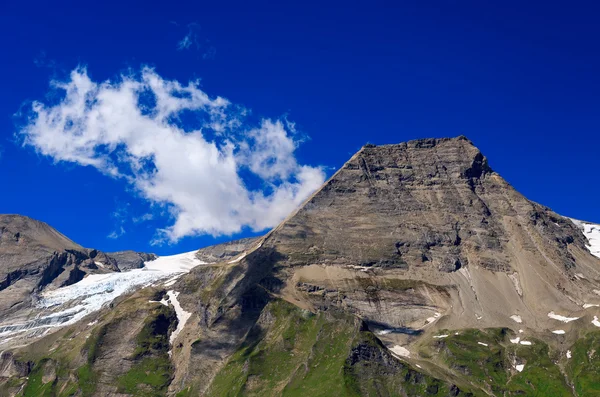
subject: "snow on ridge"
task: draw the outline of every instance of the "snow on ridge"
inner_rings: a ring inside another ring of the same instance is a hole
[[[600,258],[600,225],[595,224],[570,218],[569,219],[581,230],[588,241],[588,249],[592,255]]]

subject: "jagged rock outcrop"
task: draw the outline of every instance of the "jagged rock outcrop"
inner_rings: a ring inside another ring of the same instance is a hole
[[[0,215],[0,325],[12,314],[19,315],[19,311],[29,308],[42,290],[58,288],[76,283],[89,274],[116,272],[141,267],[145,261],[156,259],[156,255],[126,251],[108,254],[94,249],[85,248],[75,243],[59,232],[45,223],[21,215]]]
[[[212,263],[226,261],[240,254],[245,251],[257,241],[259,237],[245,238],[215,245],[203,248],[197,251],[196,257],[200,260],[207,263]]]
[[[114,260],[117,264],[120,271],[126,271],[128,270],[142,268],[145,262],[151,261],[156,259],[157,257],[155,254],[138,252],[127,250],[128,251],[123,251],[107,253],[106,255]]]

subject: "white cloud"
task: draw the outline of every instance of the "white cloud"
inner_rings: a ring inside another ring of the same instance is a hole
[[[246,226],[256,231],[273,227],[323,183],[325,175],[321,168],[298,164],[294,154],[299,142],[292,123],[286,121],[264,119],[251,126],[246,119],[247,110],[219,97],[211,98],[199,88],[198,81],[185,85],[173,80],[165,80],[152,69],[146,68],[135,74],[123,75],[117,80],[98,83],[91,80],[84,67],[72,71],[69,80],[51,83],[54,90],[65,91],[62,100],[52,104],[33,102],[27,123],[19,131],[26,144],[57,162],[70,162],[85,166],[92,166],[109,176],[125,180],[144,198],[157,207],[168,208],[174,223],[158,232],[161,238],[173,242],[185,236],[201,234],[219,235],[236,233]]]

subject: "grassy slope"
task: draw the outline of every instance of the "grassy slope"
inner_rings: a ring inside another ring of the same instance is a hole
[[[261,320],[252,330],[245,341],[216,376],[208,392],[212,396],[442,396],[455,395],[457,389],[443,379],[458,379],[462,396],[537,396],[552,397],[573,396],[573,389],[581,396],[600,396],[600,331],[588,333],[571,347],[572,359],[559,359],[542,341],[531,339],[533,346],[514,345],[508,340],[515,336],[507,329],[463,330],[457,335],[450,331],[448,338],[424,340],[419,354],[438,365],[438,380],[393,357],[370,332],[361,329],[360,323],[351,316],[322,312],[313,314],[280,300],[272,300],[264,310]],[[23,383],[20,396],[90,396],[98,393],[98,373],[94,366],[109,325],[148,298],[144,296],[125,303],[99,323],[88,337],[83,333],[72,336],[66,329],[58,347],[50,353],[39,355],[40,348],[22,357],[34,363],[28,379],[12,379],[4,384],[15,388]],[[172,311],[161,305],[155,305],[135,341],[137,347],[131,359],[132,367],[114,382],[120,393],[136,396],[164,396],[171,380],[172,368],[168,356],[168,328],[173,326]],[[178,393],[180,397],[198,395],[190,388]],[[564,364],[571,388],[557,363]],[[514,367],[517,363],[526,365],[522,372],[516,371]]]
[[[451,335],[443,339],[434,340],[428,345],[423,346],[423,355],[432,357],[437,352],[439,364],[490,394],[500,396],[528,396],[551,397],[572,396],[571,390],[559,368],[551,359],[547,345],[540,340],[530,339],[533,344],[529,346],[510,343],[509,339],[513,337],[508,330],[500,329],[474,330],[462,330],[458,336],[451,332],[446,332]],[[521,373],[514,368],[517,363],[526,365]]]
[[[70,337],[73,330],[65,330],[57,347],[48,353],[49,344],[41,347],[34,345],[22,353],[20,360],[32,362],[32,371],[17,395],[24,397],[51,396],[65,397],[74,396],[91,396],[101,394],[98,390],[98,381],[100,377],[95,362],[102,348],[111,348],[104,345],[104,339],[111,325],[125,318],[131,310],[135,310],[142,305],[148,305],[148,296],[143,294],[122,303],[119,308],[109,312],[90,333],[82,332]],[[131,361],[131,369],[114,381],[119,391],[134,396],[164,396],[172,377],[172,367],[167,353],[169,348],[168,334],[169,328],[175,326],[174,320],[176,316],[173,310],[162,305],[152,304],[141,332],[136,337],[135,342],[137,346],[132,357],[122,358]],[[7,394],[2,391],[19,382],[15,379],[0,386],[0,395]],[[56,377],[48,376],[44,383],[44,373],[54,371]]]
[[[447,396],[451,386],[414,370],[407,365],[393,358],[370,332],[360,331],[358,322],[352,316],[336,316],[324,313],[312,314],[283,301],[277,300],[267,305],[265,317],[273,320],[266,328],[255,327],[246,341],[230,359],[214,380],[208,392],[208,396],[354,396],[367,395],[390,396]]]

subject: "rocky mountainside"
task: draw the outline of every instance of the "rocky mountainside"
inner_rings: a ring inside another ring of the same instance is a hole
[[[264,237],[199,251],[193,258],[187,254],[162,260],[190,271],[128,290],[79,321],[53,330],[24,344],[0,343],[0,390],[0,395],[119,396],[206,396],[243,395],[270,396],[600,396],[600,366],[600,257],[597,245],[600,226],[571,220],[525,198],[489,167],[486,157],[466,138],[425,139],[394,145],[363,147],[299,209]],[[131,272],[150,270],[159,259]]]
[[[143,266],[143,261],[157,258],[152,254],[142,254],[130,252],[107,254],[97,250],[85,248],[75,243],[45,223],[21,215],[0,215],[0,330],[6,322],[13,323],[23,321],[36,312],[33,307],[41,292],[76,284],[89,274],[106,274],[128,269],[134,266]]]

